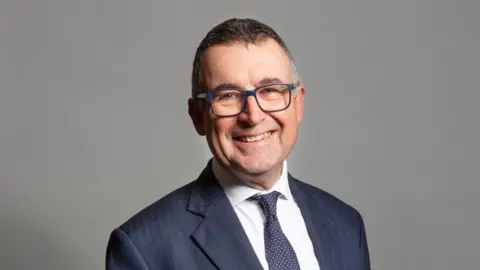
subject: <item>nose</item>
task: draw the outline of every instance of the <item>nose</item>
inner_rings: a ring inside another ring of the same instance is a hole
[[[251,126],[254,126],[264,121],[266,115],[264,111],[260,108],[254,96],[249,96],[247,98],[244,111],[238,115],[238,120],[241,122],[247,123]]]

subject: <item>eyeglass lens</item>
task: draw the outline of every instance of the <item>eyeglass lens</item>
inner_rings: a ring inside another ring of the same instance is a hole
[[[261,109],[265,111],[275,111],[284,109],[289,105],[290,99],[290,91],[288,86],[284,85],[270,85],[258,89],[256,92],[256,99]],[[212,107],[216,115],[232,115],[240,113],[244,106],[246,101],[245,94],[247,92],[240,90],[220,90],[215,92],[212,98]]]

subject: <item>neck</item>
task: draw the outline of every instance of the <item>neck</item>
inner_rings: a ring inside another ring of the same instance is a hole
[[[268,171],[256,174],[252,174],[232,168],[226,168],[227,172],[234,176],[234,178],[243,183],[257,190],[266,191],[264,190],[269,190],[277,183],[281,176],[284,168],[284,162],[280,162],[282,163],[276,165]]]

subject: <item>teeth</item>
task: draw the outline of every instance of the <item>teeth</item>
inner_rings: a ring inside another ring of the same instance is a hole
[[[261,140],[267,138],[272,135],[272,132],[266,132],[264,133],[256,136],[244,137],[240,137],[239,140],[245,142],[253,142]]]

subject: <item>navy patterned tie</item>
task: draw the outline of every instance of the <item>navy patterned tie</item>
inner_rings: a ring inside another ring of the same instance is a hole
[[[267,194],[261,195],[257,194],[249,198],[258,202],[262,209],[266,220],[264,227],[264,237],[266,257],[268,264],[270,270],[301,270],[295,253],[293,248],[283,232],[277,217],[276,205],[280,192],[274,191]]]

